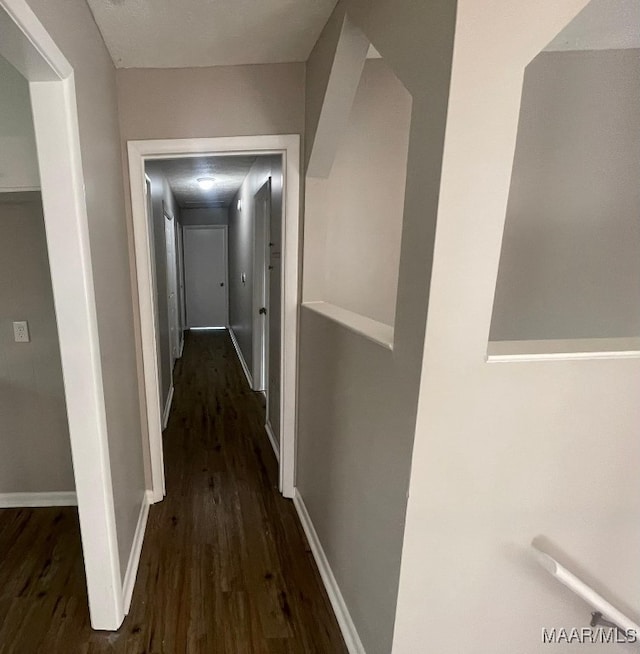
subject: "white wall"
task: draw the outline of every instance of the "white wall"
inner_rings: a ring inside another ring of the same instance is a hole
[[[367,654],[389,654],[392,643],[422,351],[446,109],[448,78],[456,5],[447,1],[394,4],[366,0],[346,3],[351,15],[414,98],[400,255],[393,352],[303,307],[300,330],[298,454],[297,489],[305,504]],[[305,272],[318,243],[305,225],[304,266]],[[315,71],[331,69],[312,59],[331,55],[331,50],[318,43],[308,64]],[[323,97],[321,92],[308,89],[307,102]],[[424,638],[411,652],[423,652],[429,640]],[[317,181],[307,178],[306,212],[309,208],[309,186]],[[321,38],[334,43],[332,35],[325,31]],[[319,75],[314,75],[314,84],[323,85]],[[433,651],[449,652],[451,647]],[[455,640],[455,629],[449,635]]]
[[[167,288],[167,254],[166,247],[164,210],[177,221],[180,217],[180,210],[166,178],[162,172],[161,165],[154,162],[148,162],[145,166],[145,170],[151,181],[151,198],[153,214],[153,238],[156,273],[156,294],[159,328],[159,337],[157,341],[160,362],[161,406],[165,406],[172,384],[172,363],[169,327]]]
[[[0,493],[75,491],[62,371],[40,192],[23,193],[0,193],[0,226],[2,230],[0,241]],[[31,339],[30,343],[14,343],[12,322],[16,320],[28,320]]]
[[[35,137],[31,113],[28,82],[4,58],[0,58],[0,191],[34,190],[40,187]]]
[[[541,641],[542,626],[587,626],[591,610],[532,560],[529,541],[543,533],[586,578],[607,589],[611,598],[640,617],[639,588],[640,512],[637,471],[640,458],[638,385],[640,361],[636,359],[487,364],[485,357],[516,138],[524,66],[586,5],[586,0],[496,1],[459,0],[432,278],[393,651],[397,654],[413,654],[427,646],[434,652],[542,653],[550,649]],[[610,644],[586,648],[591,652],[611,652]]]
[[[98,323],[114,501],[121,570],[125,574],[145,488],[141,435],[141,398],[139,394],[133,319],[132,283],[128,245],[127,224],[125,216],[115,69],[88,7],[85,2],[67,2],[63,0],[27,0],[30,6],[74,69],[80,138]]]
[[[640,93],[640,50],[542,52],[528,66],[525,75],[517,140],[491,330],[491,340],[522,340],[640,336],[640,166],[640,125],[637,112]]]
[[[305,269],[305,300],[323,300],[389,325],[394,325],[401,239],[411,107],[411,96],[382,59],[371,59],[366,61],[345,132],[327,180],[312,179],[307,187],[306,222],[310,230],[318,230],[322,235],[311,240],[309,248],[315,247],[321,249],[317,254],[309,253],[311,258]]]

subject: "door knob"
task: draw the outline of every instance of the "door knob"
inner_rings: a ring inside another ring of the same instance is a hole
[[[220,287],[224,287],[224,282],[221,282],[220,285]]]

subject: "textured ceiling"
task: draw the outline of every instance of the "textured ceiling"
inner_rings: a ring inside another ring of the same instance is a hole
[[[227,207],[237,192],[256,159],[256,156],[218,156],[212,157],[182,158],[162,161],[157,163],[167,179],[177,201],[182,208],[194,208],[208,206]],[[215,181],[213,188],[209,190],[202,190],[196,180],[200,177],[214,177]]]
[[[117,68],[140,67],[171,68],[306,61],[337,0],[87,0]]]
[[[563,29],[558,36],[552,40],[544,50],[548,51],[623,49],[640,48],[640,0],[592,0],[581,13]]]

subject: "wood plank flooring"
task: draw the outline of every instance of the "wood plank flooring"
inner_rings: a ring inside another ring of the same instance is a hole
[[[263,396],[250,392],[228,335],[224,332],[188,333],[184,356],[176,365],[174,406],[164,438],[167,496],[162,503],[152,506],[131,610],[118,633],[92,632],[89,623],[77,514],[73,508],[0,510],[0,654],[343,654],[347,651],[291,501],[283,499],[277,491],[277,465],[264,430]]]

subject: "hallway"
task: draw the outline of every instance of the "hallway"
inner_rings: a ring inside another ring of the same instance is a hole
[[[277,465],[264,430],[264,412],[259,395],[249,390],[227,332],[188,332],[183,357],[176,365],[174,402],[169,425],[164,435],[167,496],[162,503],[152,506],[130,613],[118,633],[96,633],[89,628],[75,509],[6,510],[0,512],[0,653],[32,653],[223,654],[341,654],[347,651],[292,503],[282,498],[277,489]]]

